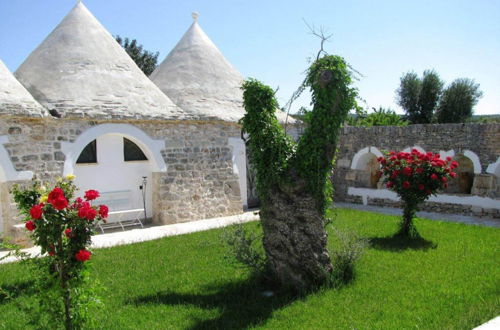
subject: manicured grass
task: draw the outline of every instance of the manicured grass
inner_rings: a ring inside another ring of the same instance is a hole
[[[337,289],[325,289],[300,299],[281,296],[267,298],[260,295],[264,289],[250,278],[246,269],[236,269],[223,257],[226,252],[220,239],[221,229],[96,251],[93,257],[93,272],[107,288],[103,298],[106,307],[97,315],[102,329],[195,329],[210,328],[233,329],[250,328],[285,329],[470,329],[500,314],[500,229],[417,219],[416,224],[419,231],[426,240],[408,244],[389,238],[396,230],[397,217],[351,210],[339,209],[332,226],[355,231],[372,242],[357,266],[357,278],[347,286]],[[0,301],[0,329],[26,329],[25,317],[15,306],[15,302],[30,298],[32,293],[29,288],[30,277],[19,264],[0,265],[0,285],[17,295],[14,301]],[[246,226],[259,232],[258,223],[251,223]],[[334,236],[330,236],[330,244],[335,245]]]

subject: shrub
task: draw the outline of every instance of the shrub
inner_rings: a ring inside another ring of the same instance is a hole
[[[223,232],[222,239],[226,244],[233,259],[238,263],[251,271],[256,276],[266,275],[266,266],[267,262],[261,244],[261,238],[254,233],[246,230],[243,225],[237,223],[232,230],[226,230]]]
[[[367,243],[366,239],[359,237],[359,235],[353,232],[349,231],[333,230],[334,234],[337,238],[338,245],[336,247],[331,253],[331,258],[333,267],[333,271],[331,277],[332,285],[337,287],[343,284],[346,284],[354,278],[355,264],[362,255]]]
[[[415,149],[410,152],[412,153],[391,151],[384,156],[377,158],[381,165],[385,183],[387,188],[397,193],[403,202],[403,216],[398,234],[405,236],[419,236],[413,224],[413,220],[419,205],[439,190],[447,187],[449,180],[456,177],[456,173],[451,171],[459,165],[448,156],[445,160],[441,160],[439,152],[435,154],[431,152],[422,153]]]
[[[105,205],[93,206],[92,201],[99,197],[99,193],[93,189],[86,192],[84,198],[73,199],[76,188],[72,181],[75,176],[68,176],[63,179],[59,179],[55,187],[50,190],[48,186],[35,182],[30,189],[22,189],[18,186],[14,186],[13,191],[14,199],[21,213],[25,219],[25,227],[29,231],[34,244],[40,246],[42,254],[48,253],[48,257],[37,262],[40,276],[38,285],[44,289],[38,294],[42,306],[48,304],[53,318],[63,324],[66,329],[81,328],[85,320],[85,307],[82,303],[82,293],[81,286],[88,281],[85,262],[91,258],[91,253],[88,248],[91,242],[91,236],[97,222],[103,220],[107,217],[108,209]]]

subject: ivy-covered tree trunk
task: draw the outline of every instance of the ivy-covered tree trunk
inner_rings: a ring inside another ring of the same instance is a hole
[[[261,206],[261,218],[264,234],[264,247],[270,272],[277,282],[296,291],[304,291],[320,286],[328,281],[333,270],[327,247],[327,234],[325,230],[325,211],[332,192],[329,177],[337,144],[339,130],[348,113],[355,105],[356,90],[350,87],[351,76],[346,63],[340,56],[326,56],[313,63],[309,70],[305,84],[311,88],[313,105],[311,120],[296,146],[287,136],[273,113],[278,106],[272,89],[254,80],[248,80],[243,85],[246,114],[242,121],[244,131],[250,136],[247,142],[252,154],[252,161],[257,171],[257,185]]]

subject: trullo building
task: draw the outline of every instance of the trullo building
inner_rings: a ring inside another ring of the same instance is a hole
[[[21,225],[17,222],[9,189],[15,183],[27,183],[33,177],[47,181],[69,174],[76,174],[76,185],[83,191],[90,188],[99,190],[104,200],[117,210],[142,208],[145,202],[147,215],[154,223],[167,224],[241,213],[246,204],[246,156],[238,120],[244,115],[240,89],[242,77],[228,62],[195,21],[178,44],[151,77],[154,82],[147,78],[110,34],[80,1],[61,22],[12,75],[4,65],[0,63],[0,229],[3,235],[16,236]]]

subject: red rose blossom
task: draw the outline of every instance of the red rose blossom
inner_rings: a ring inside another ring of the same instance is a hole
[[[107,206],[105,205],[100,205],[99,208],[99,215],[103,218],[107,218],[108,216],[108,212],[109,210]]]
[[[403,174],[406,176],[411,176],[412,174],[412,168],[410,167],[405,167],[403,170]]]
[[[29,231],[33,231],[36,227],[36,226],[33,221],[30,220],[25,223],[26,230],[27,229]]]
[[[457,174],[456,172],[450,172],[450,176],[453,178],[456,178]]]
[[[442,182],[446,183],[447,182],[447,178],[443,176],[441,179]]]
[[[391,176],[392,179],[397,178],[398,174],[399,176],[399,171],[396,170],[395,172],[394,170]]]
[[[432,181],[433,180],[437,180],[438,178],[438,177],[434,172],[431,176]]]
[[[425,186],[423,184],[419,184],[418,187],[419,190],[424,190],[425,188]]]
[[[422,167],[418,167],[415,171],[416,171],[416,173],[420,174],[424,172],[424,169]]]
[[[72,230],[71,228],[66,228],[68,229],[65,229],[64,233],[66,237],[70,238],[73,237]]]
[[[40,219],[43,213],[43,204],[39,204],[32,206],[30,210],[30,214],[32,218],[33,219],[37,220]]]
[[[411,186],[410,182],[406,181],[404,181],[402,185],[403,188],[405,189],[409,189]]]
[[[84,198],[88,201],[94,200],[100,196],[99,192],[95,190],[89,190],[85,192],[85,194]]]
[[[64,209],[68,206],[68,202],[66,198],[63,196],[59,196],[59,197],[51,202],[51,203],[55,209],[59,210],[63,210]]]
[[[451,161],[450,167],[453,169],[457,167],[458,167],[458,162],[454,161],[452,163]]]
[[[63,198],[64,196],[64,192],[60,187],[56,187],[49,193],[48,198],[48,202],[52,204],[53,204],[53,200],[54,201],[58,198],[62,196]]]
[[[94,220],[94,219],[97,215],[97,211],[93,208],[92,208],[88,202],[84,202],[82,207],[78,210],[78,216],[81,218],[86,219],[90,221]]]
[[[388,181],[386,185],[387,188],[390,188],[394,186],[394,183],[392,181]]]
[[[79,250],[75,255],[76,260],[83,262],[89,260],[91,255],[91,252],[87,250],[83,249],[81,250]]]

